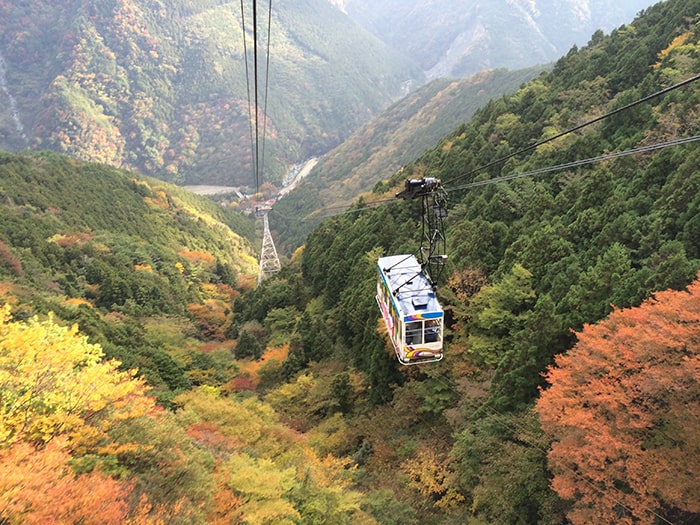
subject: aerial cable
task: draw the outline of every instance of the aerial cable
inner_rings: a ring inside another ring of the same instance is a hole
[[[700,136],[696,135],[614,153],[520,173],[468,183],[463,185],[445,188],[447,191],[451,192],[513,180],[551,172],[563,170],[631,155],[694,142],[700,140]],[[696,81],[700,79],[699,74],[612,111],[520,150],[500,158],[442,183],[443,187],[503,162],[515,156],[529,151],[563,136],[605,119],[638,105]],[[324,210],[342,209],[346,211],[315,216],[314,219],[323,219],[348,214],[352,214],[375,208],[389,202],[394,202],[396,198],[388,198],[375,201],[364,206],[350,209],[343,205],[324,208]],[[299,219],[303,222],[310,219]]]
[[[264,152],[267,121],[267,110],[269,78],[272,0],[268,0],[267,39],[266,50],[263,106],[261,109],[260,98],[261,89],[260,84],[260,67],[258,37],[258,19],[257,0],[253,0],[252,4],[253,64],[253,78],[251,82],[250,65],[249,65],[244,2],[240,0],[242,26],[248,103],[250,136],[252,156],[252,165],[255,193],[259,193],[262,180],[262,173],[264,162]],[[261,111],[264,116],[264,120],[261,127],[260,118]],[[251,83],[253,85],[251,94]]]
[[[464,174],[457,176],[452,179],[443,182],[443,185],[448,185],[473,175],[477,173],[504,162],[514,157],[533,150],[542,145],[546,144],[564,136],[596,123],[648,101],[668,93],[700,79],[700,73],[685,80],[628,104],[595,118],[566,130],[555,135],[497,159],[477,168],[471,170]]]
[[[532,170],[474,182],[450,188],[451,193],[457,191],[533,176],[552,172],[559,171],[619,158],[635,154],[644,153],[661,149],[668,147],[691,143],[700,140],[700,135],[676,139],[669,141],[640,147],[632,149],[561,164]]]
[[[681,138],[604,155],[537,169],[525,172],[521,172],[464,184],[446,189],[449,193],[508,181],[548,173],[559,171],[619,158],[631,155],[649,152],[669,147],[682,145],[700,141],[700,135]],[[283,218],[303,222],[319,219],[323,219],[358,213],[368,210],[377,208],[385,204],[396,202],[396,197],[377,200],[360,207],[349,209],[347,205],[340,205],[324,208],[325,211],[337,210],[344,210],[337,213],[329,213],[312,217],[299,219],[286,216],[274,208],[273,212]]]
[[[248,118],[251,152],[251,165],[253,180],[256,180],[257,175],[255,161],[256,154],[255,139],[252,117],[253,115],[253,110],[252,105],[253,101],[251,92],[250,71],[248,56],[248,50],[246,32],[245,12],[243,2],[243,0],[240,0],[241,19],[243,38],[243,50],[245,69],[248,109]]]
[[[272,0],[269,0],[268,5],[267,35],[266,50],[265,81],[265,92],[263,104],[263,129],[262,136],[261,157],[260,167],[261,169],[260,180],[261,184],[263,180],[262,171],[264,167],[265,159],[265,152],[266,136],[268,117],[268,112],[267,108],[268,104],[269,84],[270,56],[271,26]]]
[[[259,95],[258,54],[257,21],[257,1],[253,0],[252,5],[253,27],[253,40],[254,70],[254,125],[255,129],[254,150],[254,166],[256,195],[259,191],[260,184],[259,179],[259,170],[260,166],[259,149],[259,106],[258,99]]]

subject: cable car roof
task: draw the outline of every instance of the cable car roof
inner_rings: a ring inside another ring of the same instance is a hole
[[[425,319],[442,317],[443,311],[429,281],[422,272],[422,269],[415,256],[403,254],[378,258],[378,265],[387,285],[391,291],[392,295],[403,315],[415,319]]]

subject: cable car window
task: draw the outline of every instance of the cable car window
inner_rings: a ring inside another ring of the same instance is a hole
[[[416,321],[414,322],[407,322],[405,326],[406,340],[406,345],[415,345],[423,343],[423,321]]]
[[[425,322],[424,339],[426,343],[437,342],[441,340],[441,329],[440,325],[439,320],[429,320]]]

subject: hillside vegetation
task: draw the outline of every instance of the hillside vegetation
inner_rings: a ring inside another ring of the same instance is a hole
[[[0,122],[0,147],[7,149],[51,149],[77,158],[126,168],[179,184],[253,185],[249,96],[253,88],[252,2],[245,2],[243,15],[239,2],[165,0],[156,2],[137,0],[110,0],[99,3],[81,0],[45,1],[0,3],[0,72],[2,79]],[[358,127],[404,93],[404,83],[422,82],[422,74],[405,58],[359,27],[325,0],[307,0],[279,4],[269,19],[262,5],[258,14],[260,118],[265,121],[266,179],[278,183],[291,165],[333,148]],[[269,77],[265,59],[269,44]],[[267,28],[274,37],[267,43]]]
[[[252,288],[246,239],[255,234],[250,223],[165,184],[53,155],[1,156],[0,288],[5,305],[0,311],[0,517],[6,523],[169,523],[480,524],[697,523],[700,518],[700,452],[698,448],[700,379],[700,149],[693,143],[483,186],[464,187],[471,183],[698,134],[700,80],[484,169],[479,168],[700,72],[700,0],[672,0],[655,6],[634,22],[567,54],[552,69],[513,93],[490,103],[418,160],[378,185],[349,212],[320,223],[282,271]],[[412,253],[419,246],[418,203],[391,200],[405,177],[438,176],[450,191],[448,274],[438,291],[449,321],[443,362],[404,368],[396,362],[375,302],[376,259],[383,254]]]
[[[311,172],[293,192],[278,202],[270,216],[271,228],[279,233],[280,241],[278,249],[291,251],[299,247],[322,218],[347,209],[355,198],[372,189],[377,182],[385,179],[428,149],[432,149],[441,139],[461,123],[467,121],[490,100],[514,91],[543,71],[544,67],[513,71],[502,70],[486,71],[466,79],[443,79],[434,81],[406,96],[353,133],[346,141],[323,156]]]
[[[257,260],[251,245],[258,242],[253,221],[239,214],[227,211],[209,201],[170,184],[117,171],[103,165],[79,163],[53,153],[20,156],[0,153],[0,268],[2,301],[12,303],[14,317],[24,319],[51,311],[64,320],[78,322],[83,332],[102,344],[108,357],[118,357],[128,368],[138,368],[165,397],[191,383],[185,376],[186,369],[199,367],[188,355],[199,346],[192,341],[178,351],[181,355],[169,354],[162,341],[150,340],[143,327],[161,323],[183,339],[223,339],[231,320],[230,305],[239,287],[249,286],[257,274]]]
[[[690,400],[699,391],[698,348],[691,334],[682,344],[665,339],[671,324],[698,324],[696,295],[675,312],[649,328],[660,344],[647,354],[626,352],[623,344],[586,343],[587,360],[576,370],[578,420],[549,417],[545,433],[532,409],[542,389],[568,372],[543,374],[557,356],[569,351],[591,323],[599,322],[618,308],[630,308],[606,328],[611,334],[633,325],[641,302],[665,289],[681,290],[697,278],[700,267],[700,201],[698,196],[700,148],[694,143],[496,184],[459,189],[471,183],[698,134],[700,85],[697,81],[483,170],[478,168],[698,74],[700,67],[699,2],[667,2],[650,9],[634,22],[567,54],[553,68],[512,95],[495,100],[418,160],[362,198],[351,211],[325,221],[311,233],[299,257],[301,275],[274,278],[233,305],[242,320],[255,319],[274,330],[271,317],[293,312],[299,320],[282,372],[297,392],[297,401],[280,407],[303,430],[323,432],[332,451],[362,459],[364,487],[395,486],[396,471],[404,482],[393,492],[414,511],[414,523],[563,523],[566,515],[573,523],[647,521],[654,511],[674,523],[693,523],[699,516],[691,494],[698,494],[698,449],[693,443],[697,413]],[[445,360],[439,364],[408,368],[397,365],[390,345],[382,335],[375,297],[375,267],[378,256],[417,251],[420,233],[418,203],[384,202],[400,190],[404,179],[431,175],[445,181],[451,201],[448,231],[449,275],[438,292],[452,322]],[[319,414],[316,396],[337,382],[320,374],[333,362],[363,373],[368,401],[381,407],[367,414],[363,404],[344,407],[342,421]],[[671,360],[677,395],[667,399],[651,363],[663,353]],[[652,476],[656,454],[677,457],[676,470],[687,469],[680,456],[691,457],[686,476]],[[630,383],[643,382],[624,400],[616,385],[626,384],[618,367],[629,368]],[[585,385],[597,381],[610,398],[595,398]],[[547,460],[550,439],[564,439],[568,448],[558,447]],[[639,408],[640,428],[624,417]],[[667,419],[651,407],[674,405]],[[573,456],[570,450],[585,443],[588,455]],[[609,436],[610,446],[596,445],[599,436]],[[634,327],[618,336],[636,339]],[[554,405],[566,407],[575,402],[567,397]],[[609,462],[616,466],[613,474],[602,474]],[[307,289],[308,302],[300,302],[300,290]],[[667,483],[675,495],[660,488]],[[623,458],[636,458],[627,467]]]

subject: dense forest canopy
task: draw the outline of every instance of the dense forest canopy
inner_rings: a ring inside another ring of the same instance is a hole
[[[323,221],[279,273],[254,286],[255,262],[248,243],[260,235],[253,222],[168,184],[51,154],[1,155],[0,214],[0,385],[0,520],[9,523],[45,523],[50,517],[70,523],[205,523],[556,524],[597,522],[694,524],[700,520],[698,430],[700,291],[700,151],[696,142],[512,180],[459,189],[469,184],[699,134],[700,81],[695,81],[535,148],[530,146],[697,75],[700,70],[700,0],[669,0],[645,11],[635,22],[572,50],[548,72],[486,106],[401,172],[379,183],[348,212]],[[447,316],[445,359],[437,364],[407,367],[397,364],[375,301],[377,257],[417,250],[421,203],[392,199],[407,177],[440,177],[450,193],[448,224],[449,265],[437,291]]]

